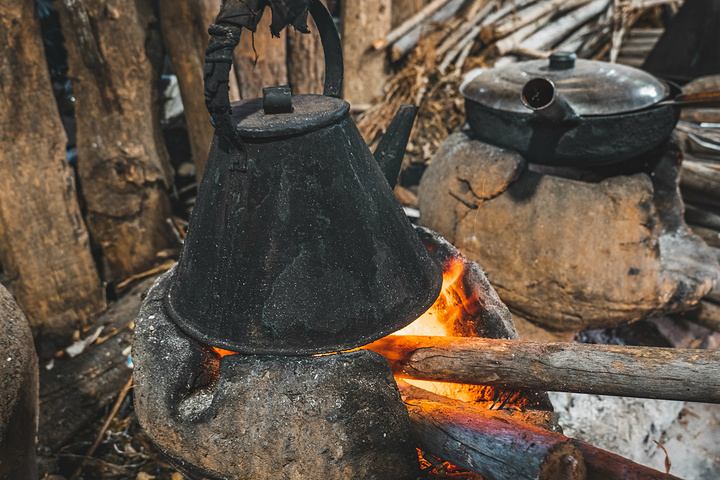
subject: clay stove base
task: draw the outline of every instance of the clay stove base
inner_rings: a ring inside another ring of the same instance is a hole
[[[148,294],[136,323],[133,344],[133,358],[135,366],[135,407],[140,423],[153,440],[179,468],[197,478],[270,480],[275,479],[402,479],[416,476],[419,466],[416,452],[410,442],[408,416],[387,362],[380,354],[364,350],[323,356],[293,357],[249,355],[232,355],[220,358],[215,352],[183,334],[165,313],[162,301],[172,270],[157,281]]]

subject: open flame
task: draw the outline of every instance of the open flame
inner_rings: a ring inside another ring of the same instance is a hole
[[[472,296],[472,290],[468,291],[464,285],[465,261],[458,257],[449,257],[442,262],[443,272],[443,282],[441,292],[436,301],[425,313],[412,323],[393,335],[469,336],[463,334],[461,326],[468,316],[475,317],[470,313],[478,310],[480,298]],[[490,387],[457,384],[410,379],[404,378],[406,382],[429,391],[458,400],[470,402],[487,402],[489,407],[495,400],[488,402],[491,392],[498,390]]]
[[[398,331],[393,335],[422,335],[447,336],[453,333],[455,324],[467,300],[462,289],[462,275],[464,268],[462,259],[456,258],[450,258],[443,266],[443,282],[441,291],[436,301],[427,311],[411,324]]]

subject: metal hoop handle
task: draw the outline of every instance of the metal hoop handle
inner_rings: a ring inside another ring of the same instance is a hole
[[[245,145],[232,122],[229,95],[229,76],[233,61],[232,52],[239,42],[243,27],[226,20],[227,23],[220,24],[216,23],[209,28],[210,40],[206,53],[205,62],[204,90],[206,105],[211,117],[211,121],[217,132],[235,147],[236,157],[235,168],[243,171],[247,170],[247,157]],[[343,64],[342,51],[339,34],[329,11],[319,0],[310,0],[308,10],[317,25],[325,57],[325,74],[324,95],[339,98],[342,92],[343,74]]]

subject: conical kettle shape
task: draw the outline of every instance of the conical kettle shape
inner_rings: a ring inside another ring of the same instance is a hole
[[[310,10],[320,31],[326,58],[326,94],[290,96],[287,87],[266,89],[264,98],[233,104],[232,118],[213,119],[217,129],[202,179],[184,247],[164,302],[171,316],[182,331],[207,344],[236,352],[299,355],[335,352],[363,346],[410,323],[432,305],[439,293],[442,281],[440,266],[431,258],[405,216],[381,170],[350,117],[348,104],[335,96],[341,91],[342,71],[339,38],[329,13],[319,1],[310,1]],[[232,132],[223,131],[222,122],[232,125]]]

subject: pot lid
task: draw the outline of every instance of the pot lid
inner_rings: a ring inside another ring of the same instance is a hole
[[[349,104],[341,99],[324,95],[309,94],[305,95],[291,95],[288,87],[271,87],[263,89],[264,97],[232,103],[232,120],[237,130],[243,138],[267,138],[294,135],[316,130],[339,121],[349,112]]]
[[[465,98],[494,109],[517,113],[529,114],[533,111],[524,105],[521,99],[521,92],[525,83],[534,78],[544,78],[553,82],[559,93],[579,116],[608,115],[626,113],[649,107],[667,98],[670,92],[669,86],[663,81],[644,71],[628,66],[597,61],[579,59],[572,53],[553,53],[549,60],[536,60],[516,63],[501,67],[470,72],[459,90]]]

